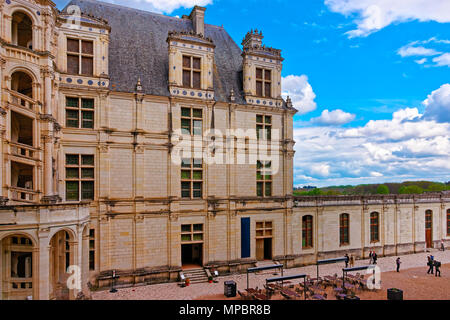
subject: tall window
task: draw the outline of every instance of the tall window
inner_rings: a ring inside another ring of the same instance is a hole
[[[201,89],[201,58],[190,56],[183,56],[183,86],[188,88]]]
[[[202,159],[182,159],[181,182],[181,194],[182,198],[191,199],[202,199],[203,183],[203,163]]]
[[[370,241],[373,242],[379,242],[379,215],[377,212],[373,212],[370,216]]]
[[[95,270],[95,229],[90,229],[89,232],[89,270]]]
[[[66,154],[66,200],[69,201],[94,200],[94,183],[95,179],[94,172],[94,155]]]
[[[272,118],[271,116],[257,115],[256,118],[257,138],[258,140],[262,139],[271,140],[272,122]]]
[[[340,215],[340,245],[348,245],[349,243],[349,215],[345,213]]]
[[[203,129],[203,113],[202,109],[188,108],[181,108],[181,128],[183,134],[201,136]]]
[[[192,225],[188,224],[190,225],[182,225],[181,228],[181,242],[184,243],[199,243],[203,242],[203,224],[196,224]]]
[[[271,89],[272,85],[271,70],[267,70],[258,68],[256,70],[256,95],[260,97],[266,97],[270,98],[271,96]]]
[[[272,196],[272,179],[271,162],[269,161],[257,161],[257,196],[260,197],[264,197],[264,196],[268,197]]]
[[[67,72],[70,74],[83,75],[92,76],[93,72],[94,50],[93,41],[87,41],[79,39],[67,39]]]
[[[447,212],[447,235],[450,236],[450,209],[448,209]]]
[[[313,246],[313,217],[309,215],[308,216],[304,216],[302,219],[302,244],[303,248],[312,248]]]
[[[66,127],[71,128],[81,128],[94,129],[94,99],[88,99],[73,97],[66,97]]]

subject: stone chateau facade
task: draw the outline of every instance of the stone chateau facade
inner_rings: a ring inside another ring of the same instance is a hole
[[[51,0],[5,0],[0,3],[0,146],[0,299],[74,299],[79,291],[109,287],[113,270],[118,277],[117,283],[122,285],[176,281],[184,267],[198,266],[224,273],[242,271],[262,260],[278,261],[290,267],[313,263],[318,259],[338,256],[351,252],[362,258],[372,248],[382,255],[417,252],[436,245],[442,238],[450,243],[450,195],[446,193],[416,196],[336,197],[293,197],[293,117],[296,112],[290,100],[281,98],[281,74],[283,61],[281,51],[263,45],[263,33],[253,30],[245,35],[241,49],[223,28],[204,23],[205,8],[195,7],[189,17],[175,18],[90,0],[73,0],[60,13]]]

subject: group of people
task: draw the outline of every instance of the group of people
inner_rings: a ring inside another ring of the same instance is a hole
[[[352,255],[345,254],[345,259],[346,257],[345,264],[345,268],[350,268],[348,267],[352,268],[354,267],[355,257]]]
[[[373,265],[377,264],[377,262],[378,256],[376,252],[371,250],[369,253],[369,263],[370,265],[374,264]]]
[[[441,265],[441,262],[435,260],[433,255],[431,255],[426,258],[428,258],[428,262],[427,264],[429,268],[427,274],[435,274],[435,275],[437,278],[439,273],[439,277],[441,277],[441,273],[440,269]]]

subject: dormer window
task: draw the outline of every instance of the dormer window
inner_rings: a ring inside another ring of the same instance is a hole
[[[197,57],[183,55],[183,86],[187,88],[201,89],[201,58]]]
[[[93,41],[89,41],[78,39],[67,39],[67,73],[71,74],[91,76],[93,75],[94,49]]]
[[[265,97],[270,98],[271,96],[272,84],[272,74],[271,70],[262,69],[257,67],[256,72],[256,95],[260,97]]]

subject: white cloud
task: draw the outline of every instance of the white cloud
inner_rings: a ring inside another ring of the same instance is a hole
[[[407,45],[399,49],[397,53],[402,57],[419,56],[434,56],[442,53],[432,49],[426,48],[421,46],[417,47]]]
[[[430,119],[435,120],[438,122],[450,122],[450,84],[444,84],[438,89],[432,92],[428,97],[423,103],[426,108],[424,116],[425,119]]]
[[[422,65],[428,61],[427,58],[422,58],[424,59],[415,60],[416,63]]]
[[[331,11],[340,13],[346,16],[356,15],[357,17],[354,22],[356,23],[357,29],[347,32],[349,37],[364,37],[374,32],[376,32],[394,23],[416,20],[423,22],[428,21],[435,21],[441,23],[445,23],[450,22],[450,1],[446,0],[346,0],[325,0],[325,3]]]
[[[320,117],[314,118],[311,119],[311,123],[315,124],[328,126],[329,125],[342,125],[350,122],[354,120],[356,116],[353,114],[347,113],[339,109],[331,111],[327,110],[324,110],[321,115]]]
[[[436,63],[436,66],[445,66],[450,67],[450,53],[445,53],[439,56],[434,58],[433,61],[434,62]]]
[[[191,8],[197,5],[201,6],[205,6],[213,3],[213,0],[102,0],[102,1],[125,6],[144,10],[149,11],[161,13],[165,13],[169,14],[173,12],[173,11],[182,7],[187,8]]]
[[[282,96],[286,99],[288,95],[292,100],[294,106],[299,112],[299,114],[305,114],[314,110],[318,107],[315,101],[316,95],[313,90],[312,86],[308,83],[308,77],[305,75],[298,76],[290,75],[282,78]]]
[[[446,84],[437,90],[431,93],[423,103],[426,108],[425,114],[420,114],[417,108],[405,108],[394,112],[390,120],[372,120],[362,126],[354,128],[328,127],[323,126],[315,127],[306,126],[294,130],[295,146],[295,185],[310,184],[321,186],[348,184],[379,183],[412,180],[428,179],[438,181],[450,181],[450,84]]]

